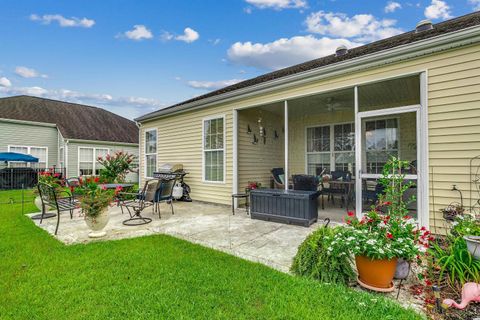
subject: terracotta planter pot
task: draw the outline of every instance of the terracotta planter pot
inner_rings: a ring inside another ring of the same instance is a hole
[[[358,281],[360,285],[369,289],[382,292],[386,292],[391,291],[394,289],[392,280],[394,276],[397,264],[397,258],[389,260],[385,259],[379,260],[373,260],[364,256],[356,256],[355,259],[359,277]]]

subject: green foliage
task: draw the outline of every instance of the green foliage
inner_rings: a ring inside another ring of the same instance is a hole
[[[408,214],[407,206],[415,200],[414,195],[408,199],[404,199],[404,194],[410,187],[414,186],[414,183],[410,181],[406,182],[404,170],[409,167],[410,163],[407,161],[400,160],[395,157],[391,157],[383,167],[382,176],[379,181],[384,187],[384,192],[380,197],[380,203],[389,203],[387,214],[391,216],[398,216],[402,217]]]
[[[103,167],[100,172],[100,177],[105,180],[109,183],[114,183],[116,182],[121,183],[125,182],[126,175],[134,170],[132,166],[135,155],[119,151],[112,155],[108,154],[105,158],[102,157],[98,157],[97,162],[101,164]]]
[[[102,213],[110,205],[113,200],[114,196],[114,191],[103,188],[99,185],[100,180],[98,177],[94,178],[90,177],[85,179],[79,178],[79,185],[75,190],[81,195],[80,200],[80,205],[83,210],[84,214],[92,218],[96,217]],[[115,192],[116,194],[122,189],[118,188]]]
[[[353,280],[355,276],[351,263],[350,256],[339,246],[332,246],[332,242],[335,234],[339,228],[323,228],[323,226],[308,236],[300,246],[292,264],[291,270],[294,274],[318,280],[321,282],[347,284]]]
[[[480,221],[473,216],[468,214],[463,215],[457,215],[453,223],[453,227],[450,232],[454,236],[458,236],[462,237],[466,235],[480,236]]]
[[[382,297],[336,285],[325,285],[276,271],[261,264],[251,262],[214,250],[165,235],[158,235],[113,241],[100,241],[88,244],[64,245],[34,224],[25,216],[21,214],[21,204],[0,205],[0,314],[0,319],[187,319],[332,319],[361,320],[382,319],[391,320],[422,319],[415,311],[403,309],[398,303]],[[0,191],[0,199],[19,198],[21,193],[9,193],[3,197]],[[34,212],[33,198],[30,193],[31,204],[26,205],[25,212]]]
[[[404,193],[412,186],[412,182],[405,182],[404,170],[408,167],[409,162],[400,160],[392,156],[383,168],[383,173],[380,182],[385,188],[384,193],[380,196],[379,203],[375,206],[359,220],[352,211],[345,219],[347,226],[336,235],[337,241],[345,245],[349,252],[355,255],[364,256],[374,259],[385,259],[402,258],[410,261],[422,254],[432,238],[429,231],[424,228],[419,229],[416,221],[408,213],[407,205],[415,198],[404,200]]]
[[[465,240],[461,237],[455,237],[447,244],[446,248],[442,248],[439,244],[433,242],[430,250],[432,261],[432,265],[435,270],[439,270],[438,282],[440,283],[445,277],[452,286],[462,287],[464,283],[471,281],[476,282],[480,282],[480,261],[474,259],[468,251]]]

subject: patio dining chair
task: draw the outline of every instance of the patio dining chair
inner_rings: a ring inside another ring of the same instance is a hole
[[[170,179],[160,179],[159,187],[155,197],[155,211],[157,211],[160,219],[161,218],[160,205],[161,202],[165,202],[170,204],[171,208],[172,215],[174,214],[173,201],[173,197],[172,195],[176,180],[177,179],[174,178]]]
[[[122,222],[124,225],[131,226],[141,225],[150,223],[153,219],[142,216],[142,213],[144,209],[151,206],[155,213],[155,198],[160,186],[160,182],[158,179],[146,180],[143,188],[137,192],[119,192],[119,206],[126,209],[130,216],[130,218]]]
[[[77,206],[72,196],[68,192],[64,191],[59,191],[55,189],[56,188],[46,183],[38,182],[37,187],[42,204],[42,211],[40,221],[41,224],[48,208],[52,208],[56,210],[57,222],[54,235],[56,235],[58,231],[60,220],[60,216],[62,212],[69,212],[71,220],[73,217],[73,210],[77,208]],[[58,196],[63,193],[68,196],[62,197]]]
[[[322,179],[321,183],[322,189],[322,207],[323,205],[323,196],[327,194],[327,201],[331,201],[334,206],[335,204],[335,196],[340,196],[342,205],[346,202],[347,186],[333,183],[331,182],[338,181],[343,181],[348,182],[352,180],[351,172],[340,170],[331,171],[329,179]]]

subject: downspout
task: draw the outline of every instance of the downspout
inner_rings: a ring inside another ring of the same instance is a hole
[[[141,184],[141,171],[142,163],[141,158],[142,160],[141,153],[141,127],[142,127],[141,123],[135,120],[134,121],[138,129],[138,182],[140,186]],[[158,157],[158,154],[157,155]]]
[[[69,177],[68,168],[68,160],[69,140],[64,140],[64,161],[65,175],[67,179]]]

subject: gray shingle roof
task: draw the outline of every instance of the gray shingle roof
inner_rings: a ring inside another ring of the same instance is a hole
[[[236,84],[219,89],[173,105],[154,112],[149,113],[138,118],[135,120],[145,120],[155,116],[160,112],[162,113],[175,112],[178,107],[194,102],[199,102],[204,99],[220,95],[259,84],[322,67],[344,61],[375,53],[411,43],[471,27],[480,25],[480,11],[446,21],[435,24],[432,30],[425,31],[416,33],[415,30],[348,50],[347,54],[338,57],[334,54],[282,69],[240,82]]]
[[[23,96],[0,98],[0,118],[56,124],[64,138],[69,139],[74,139],[104,141],[131,143],[138,143],[138,128],[134,122],[106,110],[100,108],[84,105],[30,96]]]

